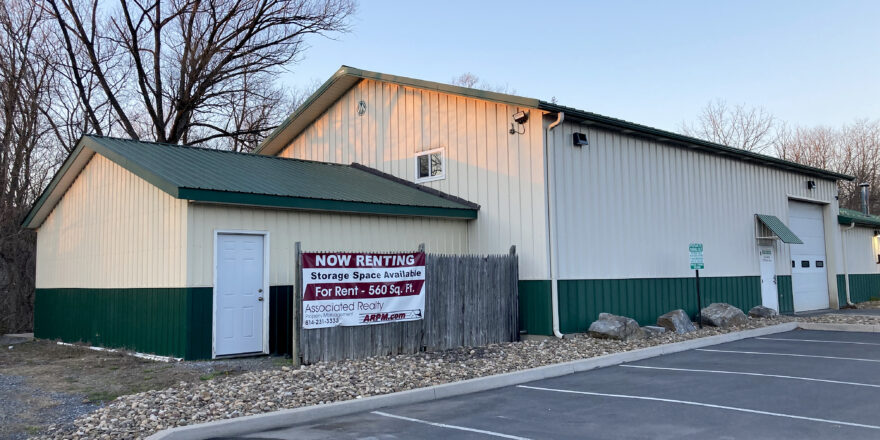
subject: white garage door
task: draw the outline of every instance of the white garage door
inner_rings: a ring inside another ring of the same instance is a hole
[[[795,311],[804,311],[829,308],[828,286],[827,280],[824,227],[822,207],[818,205],[791,201],[789,205],[789,227],[804,243],[790,245],[793,297]]]

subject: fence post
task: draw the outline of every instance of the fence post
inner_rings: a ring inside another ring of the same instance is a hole
[[[300,343],[301,334],[300,313],[302,294],[302,259],[301,242],[297,241],[295,244],[295,276],[294,274],[295,283],[293,295],[292,320],[293,327],[292,350],[291,352],[293,365],[296,369],[301,366]]]
[[[516,245],[511,245],[509,252],[510,255],[516,255]]]
[[[418,251],[421,252],[425,252],[425,245],[424,243],[420,243],[418,247]]]

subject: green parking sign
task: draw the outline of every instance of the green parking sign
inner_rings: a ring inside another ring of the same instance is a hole
[[[691,243],[689,246],[689,250],[690,270],[697,270],[704,269],[703,250],[703,243]]]

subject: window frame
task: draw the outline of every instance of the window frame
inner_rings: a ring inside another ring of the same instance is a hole
[[[414,158],[414,179],[416,183],[422,183],[446,179],[446,159],[445,148],[436,148],[434,149],[416,152]],[[419,161],[422,156],[430,156],[439,153],[440,155],[441,171],[438,175],[419,178]]]

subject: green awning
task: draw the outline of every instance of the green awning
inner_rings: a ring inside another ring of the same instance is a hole
[[[792,244],[803,244],[803,241],[778,218],[776,216],[763,214],[756,214],[757,217],[762,226],[763,226],[772,233],[772,236],[767,236],[767,234],[758,234],[758,238],[777,238],[785,243]]]

